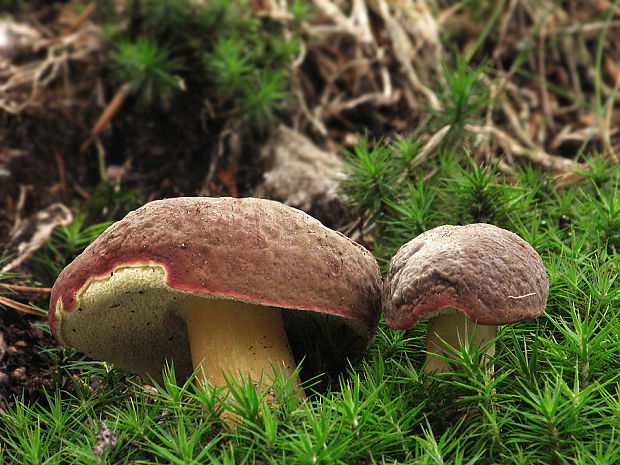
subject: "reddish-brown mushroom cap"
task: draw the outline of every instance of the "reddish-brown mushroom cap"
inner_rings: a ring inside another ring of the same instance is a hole
[[[370,252],[343,235],[325,227],[317,220],[298,210],[273,201],[251,198],[239,199],[227,198],[187,197],[150,202],[111,226],[59,275],[51,294],[49,321],[52,332],[62,344],[76,348],[94,358],[109,361],[130,369],[145,365],[149,374],[156,376],[167,360],[173,360],[178,374],[185,377],[191,373],[192,367],[185,323],[176,310],[176,302],[189,296],[236,300],[263,306],[283,308],[287,334],[319,337],[305,332],[328,325],[358,342],[349,348],[353,351],[365,348],[376,331],[380,308],[381,278],[376,261]],[[83,304],[104,294],[109,286],[111,291],[102,304],[99,300],[93,312]],[[114,287],[115,273],[123,276],[121,287]],[[136,303],[146,295],[149,305]]]
[[[463,226],[444,225],[425,232],[401,247],[391,261],[384,284],[383,297],[383,308],[386,324],[399,329],[410,329],[422,318],[427,318],[446,308],[461,310],[470,320],[483,325],[501,325],[536,317],[542,314],[545,308],[549,290],[549,281],[541,258],[529,244],[516,234],[489,224],[472,224]]]

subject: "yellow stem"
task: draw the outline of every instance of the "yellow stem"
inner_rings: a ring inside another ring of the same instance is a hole
[[[226,385],[225,377],[233,376],[247,378],[249,374],[253,382],[268,381],[267,375],[273,372],[272,367],[284,367],[287,376],[292,377],[296,364],[288,342],[280,309],[230,300],[196,298],[189,300],[182,313],[185,317],[189,338],[193,365],[195,369],[202,365],[205,381],[219,388]]]
[[[454,353],[448,346],[458,349],[460,340],[463,344],[471,340],[471,335],[475,327],[475,333],[473,341],[474,345],[479,347],[494,339],[497,333],[497,327],[473,323],[461,311],[443,314],[430,319],[428,324],[426,340],[427,352],[426,372],[452,372],[449,362],[436,355],[454,358]],[[495,344],[491,344],[485,353],[486,358],[492,358],[495,353]],[[490,367],[491,373],[494,368]]]

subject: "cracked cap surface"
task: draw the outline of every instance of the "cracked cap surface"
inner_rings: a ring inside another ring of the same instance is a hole
[[[425,232],[401,247],[392,259],[384,282],[383,297],[383,311],[387,325],[400,329],[410,329],[420,320],[448,308],[460,310],[472,321],[487,325],[497,325],[511,323],[539,316],[544,312],[549,291],[549,280],[541,258],[531,245],[514,233],[489,224],[478,223],[461,226],[444,225]]]
[[[176,370],[184,375],[191,373],[191,360],[184,322],[177,313],[180,303],[186,298],[216,298],[233,299],[287,309],[284,315],[287,331],[294,337],[317,337],[312,328],[330,326],[337,332],[345,332],[354,340],[353,351],[365,348],[376,331],[380,311],[381,277],[375,257],[361,246],[301,211],[271,200],[195,197],[184,197],[150,202],[111,226],[61,272],[53,288],[50,301],[49,323],[53,333],[62,344],[73,347],[96,359],[106,360],[139,372],[135,367],[147,365],[151,374],[159,372],[167,359],[174,359]]]

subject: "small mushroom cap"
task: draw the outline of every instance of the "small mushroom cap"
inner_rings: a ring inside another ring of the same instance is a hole
[[[167,360],[173,359],[177,373],[186,376],[191,373],[191,359],[184,321],[178,313],[184,299],[198,297],[231,299],[285,309],[284,318],[290,338],[317,337],[329,327],[333,334],[345,332],[353,345],[347,349],[355,352],[366,347],[376,331],[381,305],[381,277],[376,260],[370,252],[345,236],[324,226],[320,222],[301,211],[275,201],[251,198],[180,197],[148,203],[112,225],[60,273],[51,293],[49,317],[50,328],[60,343],[73,347],[94,358],[112,362],[135,371],[146,364],[150,374],[156,376]]]
[[[529,244],[516,234],[492,225],[479,223],[462,226],[444,225],[425,232],[401,247],[390,262],[383,290],[383,311],[387,325],[400,329],[408,329],[414,326],[419,320],[450,308],[460,310],[472,321],[486,325],[501,325],[536,317],[544,312],[549,291],[549,280],[540,256]]]

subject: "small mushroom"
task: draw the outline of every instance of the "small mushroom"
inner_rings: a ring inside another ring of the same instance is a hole
[[[255,382],[274,365],[284,365],[290,377],[296,362],[288,338],[318,338],[323,334],[338,333],[351,342],[346,350],[353,352],[364,349],[375,334],[380,310],[381,277],[376,261],[371,253],[345,236],[323,226],[320,222],[301,211],[270,200],[196,197],[184,197],[150,202],[111,226],[62,271],[52,289],[49,316],[51,330],[61,344],[78,349],[93,358],[108,361],[143,375],[160,379],[165,362],[172,360],[177,374],[187,378],[200,364],[208,380],[215,386],[225,386],[224,375],[249,375]]]
[[[475,326],[474,344],[481,345],[491,343],[486,354],[491,358],[495,352],[493,341],[496,335],[497,326],[537,317],[544,312],[549,291],[549,281],[541,258],[529,244],[516,234],[489,224],[478,223],[461,226],[444,225],[425,232],[402,246],[390,262],[383,290],[383,311],[387,325],[399,329],[410,329],[421,319],[429,319],[426,338],[427,354],[426,371],[450,372],[449,362],[439,356],[449,356],[450,350],[446,346],[458,347],[459,339],[464,342],[470,338]]]

